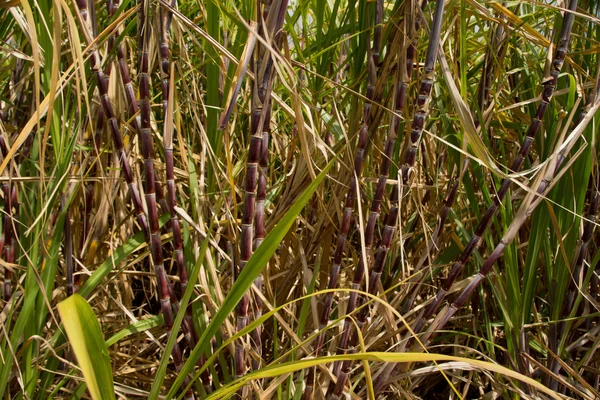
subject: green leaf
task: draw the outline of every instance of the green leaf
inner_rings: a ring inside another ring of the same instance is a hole
[[[267,236],[261,245],[252,256],[232,287],[223,303],[203,333],[168,393],[167,398],[173,398],[187,377],[192,371],[194,366],[201,355],[210,348],[210,340],[220,328],[257,277],[261,273],[302,210],[323,180],[337,158],[333,158],[292,206],[285,215]],[[155,380],[155,385],[160,387],[162,380],[160,376]],[[158,398],[150,396],[150,400]]]
[[[104,400],[115,399],[111,363],[107,348],[103,338],[101,327],[92,309],[86,300],[79,294],[75,294],[58,304],[58,310],[66,332],[91,395],[93,399]]]
[[[127,337],[135,333],[140,333],[163,324],[163,315],[157,315],[138,321],[119,331],[111,337],[106,341],[106,346],[111,346],[122,340]]]

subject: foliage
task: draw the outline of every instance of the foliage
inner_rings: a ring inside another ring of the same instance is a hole
[[[2,280],[0,394],[4,398],[58,398],[96,396],[96,386],[121,398],[249,398],[374,398],[599,398],[600,270],[598,135],[600,12],[596,2],[524,2],[336,0],[66,1],[0,1],[0,276]],[[82,342],[109,349],[106,359],[85,363]],[[89,367],[107,368],[112,367],[112,379],[95,386]],[[78,326],[83,337],[72,332],[79,319],[66,316],[69,304],[89,321]]]

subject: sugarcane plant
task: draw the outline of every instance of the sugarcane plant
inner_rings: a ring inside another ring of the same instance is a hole
[[[375,11],[366,13],[368,26],[373,28],[373,44],[370,43],[370,35],[367,30],[367,39],[369,50],[367,54],[367,66],[368,79],[366,91],[366,100],[364,104],[362,115],[362,123],[358,132],[358,140],[353,162],[353,166],[348,191],[345,197],[342,218],[339,230],[329,277],[328,289],[337,289],[339,276],[349,231],[359,190],[359,181],[361,177],[362,169],[372,121],[372,108],[375,97],[375,89],[377,78],[381,45],[381,28],[378,23],[382,17],[382,2],[378,1],[375,5]],[[314,353],[318,357],[324,344],[326,332],[325,328],[329,322],[331,312],[333,307],[334,292],[326,293],[320,320],[320,332],[316,340]],[[315,381],[315,369],[310,369],[303,397],[305,399],[309,399],[313,396]],[[368,238],[365,242],[365,248],[368,248]],[[374,21],[369,18],[373,13]],[[356,296],[355,292],[351,296]]]
[[[265,235],[265,225],[266,171],[268,164],[268,150],[271,113],[271,93],[274,76],[274,55],[271,49],[276,49],[287,8],[287,0],[257,2],[258,32],[265,42],[257,44],[254,50],[255,54],[253,66],[254,78],[252,89],[252,107],[250,119],[250,141],[244,181],[244,203],[241,222],[240,251],[240,271],[244,268],[254,251],[263,242]],[[250,293],[246,293],[242,298],[236,310],[237,330],[242,331],[248,324],[251,301]],[[235,345],[235,375],[242,378],[246,370],[246,354],[243,342],[239,341]],[[260,324],[252,335],[252,346],[258,358],[262,353],[261,329]],[[258,319],[262,314],[262,302],[259,295],[254,297],[254,317]],[[256,291],[262,291],[262,279],[259,274],[255,281]],[[255,369],[260,365],[260,360],[252,362]],[[243,390],[238,393],[242,396]]]
[[[600,270],[598,112],[600,108],[599,4],[577,0],[561,2],[518,2],[339,0],[238,0],[185,2],[170,0],[43,2],[0,0],[0,356],[0,397],[5,398],[187,398],[336,399],[431,398],[600,398],[597,345],[600,340]]]

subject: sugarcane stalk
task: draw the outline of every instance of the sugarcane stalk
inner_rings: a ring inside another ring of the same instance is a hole
[[[98,49],[94,48],[90,57],[90,63],[96,77],[98,87],[101,99],[101,104],[106,117],[116,152],[130,192],[130,196],[135,209],[137,222],[148,237],[149,229],[147,219],[142,204],[139,190],[135,181],[134,182],[132,171],[123,145],[123,141],[117,120],[108,95],[108,87],[106,78],[101,68],[100,55]],[[78,0],[76,1],[83,23],[83,27],[90,42],[93,40],[90,20],[87,5],[87,0]]]
[[[162,87],[164,122],[163,141],[165,152],[165,157],[168,207],[170,212],[170,227],[173,234],[173,257],[177,266],[182,294],[186,292],[188,285],[188,275],[183,247],[183,240],[179,218],[175,210],[177,206],[177,197],[174,170],[173,131],[174,126],[173,122],[174,92],[174,81],[170,80],[173,75],[174,68],[169,59],[169,32],[171,17],[171,12],[166,8],[161,8],[161,42],[160,47]],[[184,322],[182,328],[187,346],[192,350],[198,342],[198,336],[193,321],[191,303],[186,308]],[[208,368],[201,375],[204,388],[208,394],[212,391]],[[199,359],[197,365],[201,368],[205,362],[205,358],[203,354]],[[174,8],[176,4],[176,0],[169,5]],[[175,310],[179,310],[179,304],[175,303]]]
[[[126,60],[126,49],[122,42],[117,45],[117,58],[122,81],[125,89],[125,96],[127,101],[130,118],[132,118],[134,126],[139,138],[143,137],[140,107],[136,98],[134,89],[129,72],[129,67]],[[172,212],[164,195],[156,170],[154,170],[154,189],[156,196],[156,200],[162,210]],[[188,343],[190,343],[191,337],[198,336],[195,332],[193,323],[188,319],[183,320],[181,327]],[[178,300],[176,296],[169,296],[173,309],[177,312],[179,308]],[[167,16],[164,28],[168,31],[171,18]],[[141,5],[138,17],[143,19],[145,12]],[[143,56],[142,51],[143,47],[138,47],[138,56],[140,60]],[[185,276],[182,281],[187,283],[187,270],[184,269]],[[143,46],[142,40],[138,36],[138,45]],[[172,220],[166,225],[171,229]],[[180,264],[178,264],[179,270],[179,274],[181,274]],[[170,284],[168,290],[173,291]],[[203,376],[206,383],[206,373]],[[115,37],[119,34],[117,30]],[[168,46],[167,48],[167,57],[168,55]],[[141,30],[137,32],[141,34]]]
[[[494,264],[499,260],[507,246],[512,242],[521,228],[536,208],[547,195],[557,180],[562,174],[561,167],[577,140],[581,135],[595,113],[600,107],[600,96],[596,93],[595,99],[583,108],[576,121],[568,144],[552,159],[547,167],[542,179],[534,183],[533,193],[527,196],[499,244],[495,247],[478,272],[464,289],[460,293],[443,315],[435,320],[434,325],[430,326],[428,330],[421,339],[421,343],[428,341],[433,333],[442,329],[445,325],[467,301],[471,295],[491,270]],[[376,393],[381,391],[390,373],[383,373],[374,384]],[[596,88],[600,83],[600,78],[596,83]],[[561,148],[560,141],[556,148]]]
[[[365,262],[369,266],[371,249],[374,237],[375,228],[380,214],[381,205],[386,187],[398,132],[400,117],[403,113],[405,102],[407,85],[399,79],[401,68],[398,68],[393,89],[394,97],[394,110],[387,137],[380,169],[380,175],[374,197],[372,201],[369,216],[364,231],[364,244],[367,261],[362,256],[355,271],[351,287],[355,290],[360,290],[363,283],[365,271]],[[355,327],[351,317],[346,317],[338,348],[338,353],[345,353],[355,340],[349,341]],[[340,396],[344,386],[348,368],[341,368],[352,364],[347,362],[335,362],[333,370],[338,379],[334,391],[334,396]],[[357,291],[351,291],[346,312],[347,316],[353,313],[357,306],[358,295]],[[397,189],[394,189],[392,196],[392,204],[391,215],[395,212],[394,225],[397,218]],[[385,242],[389,229],[386,222],[383,235]],[[362,328],[364,321],[358,319],[358,329]],[[369,290],[376,282],[369,280]],[[400,64],[404,60],[399,60]]]
[[[4,272],[4,280],[2,290],[2,296],[5,301],[9,301],[13,293],[12,280],[12,267],[15,263],[18,246],[18,232],[19,224],[14,222],[18,221],[19,211],[19,204],[18,185],[7,180],[1,185],[4,196],[4,212],[2,216],[2,231],[0,234],[0,254],[6,262],[3,268]],[[17,90],[14,94],[14,111],[12,117],[13,126],[22,126],[26,121],[27,116],[25,112],[21,111],[21,105],[26,102],[26,96],[23,90]],[[22,151],[16,157],[16,166],[12,162],[9,169],[8,176],[13,176],[15,171],[23,158],[28,156],[31,149],[31,144],[34,136],[30,133],[23,145]],[[17,58],[11,79],[14,88],[22,78],[24,67],[24,61]],[[3,159],[7,158],[9,151],[8,139],[4,135],[0,134],[0,153]],[[4,109],[0,116],[3,120],[8,117],[8,113]]]
[[[140,51],[140,94],[142,107],[141,120],[142,133],[141,138],[143,155],[145,160],[146,183],[146,200],[148,208],[149,219],[146,215],[141,201],[141,197],[124,149],[122,136],[108,94],[108,84],[100,64],[100,55],[98,49],[94,45],[90,59],[100,93],[102,106],[105,113],[115,148],[130,192],[130,196],[136,212],[136,218],[140,226],[145,233],[158,281],[158,289],[167,333],[170,334],[173,323],[172,311],[169,296],[170,286],[167,280],[162,259],[162,246],[158,221],[158,213],[156,204],[155,181],[154,167],[152,157],[152,142],[150,126],[149,79],[148,75],[149,63],[147,51]],[[92,17],[88,11],[87,0],[77,0],[76,4],[82,20],[85,35],[91,44],[94,39],[92,27]],[[182,364],[182,356],[179,347],[176,342],[172,354],[176,367],[180,368]],[[148,35],[148,30],[139,30],[144,35]],[[140,41],[146,46],[146,41],[141,37]],[[139,15],[145,17],[143,11]],[[194,398],[187,394],[186,398]]]
[[[161,30],[160,35],[160,61],[164,130],[163,142],[165,151],[165,157],[168,207],[171,217],[171,229],[173,233],[173,238],[174,248],[173,252],[175,263],[177,267],[180,280],[181,290],[183,293],[187,289],[188,281],[188,277],[183,248],[183,240],[180,227],[180,222],[175,209],[177,205],[177,197],[174,170],[173,137],[173,110],[169,108],[173,101],[172,94],[174,90],[169,88],[172,71],[171,64],[169,58],[169,27],[168,25],[170,12],[167,9],[161,8],[160,13]],[[188,320],[189,328],[193,330],[193,325],[191,319],[191,306],[188,306],[188,310],[186,310],[186,319]],[[195,345],[191,337],[191,332],[186,333],[186,339],[191,349]],[[170,6],[175,8],[175,0]]]
[[[267,100],[267,91],[271,89],[270,68],[268,72],[262,68],[265,62],[272,64],[271,58],[264,60],[267,54],[265,46],[260,42],[256,44],[256,61],[255,75],[257,80],[258,108],[263,109],[264,117],[260,129],[262,137],[260,146],[256,206],[254,218],[255,229],[254,233],[253,252],[258,248],[264,239],[265,235],[265,227],[264,225],[265,217],[266,184],[267,185],[265,172],[268,166],[268,148],[270,127],[271,111],[271,102]],[[252,368],[257,370],[260,366],[260,360],[262,356],[262,325],[259,325],[251,334],[251,345],[256,356],[252,361]],[[272,6],[271,1],[262,1],[263,5],[261,21],[259,23],[259,29],[262,29],[262,33],[266,38],[269,33],[268,27],[264,26],[269,17],[270,11]],[[254,318],[257,319],[262,315],[262,301],[259,295],[254,297]],[[262,273],[255,280],[254,285],[260,293],[262,290]],[[260,4],[257,14],[261,15]]]
[[[158,283],[158,290],[167,336],[172,335],[173,317],[173,312],[171,304],[171,298],[176,298],[168,279],[165,271],[157,204],[155,191],[156,183],[155,179],[154,156],[151,128],[150,81],[150,65],[148,52],[151,27],[149,23],[149,16],[145,13],[145,19],[138,22],[142,25],[142,49],[139,60],[139,81],[141,132],[140,138],[142,154],[144,161],[144,168],[145,184],[144,188],[150,231],[150,240],[149,244],[152,261]],[[179,344],[175,341],[172,354],[176,370],[180,370],[183,364],[182,356]],[[186,394],[186,398],[194,398],[190,389]],[[148,4],[144,3],[144,7]]]
[[[106,118],[102,105],[97,110],[97,116],[95,121],[93,134],[86,137],[86,141],[88,145],[91,143],[93,157],[96,161],[92,163],[89,173],[92,177],[96,174],[99,158],[99,150],[101,145],[103,132],[106,125]],[[85,184],[84,195],[84,207],[82,219],[81,253],[82,257],[90,231],[90,223],[94,199],[95,180],[91,180]],[[84,257],[90,260],[94,257],[99,244],[99,235],[95,233],[89,246],[88,254]],[[120,0],[107,0],[106,4],[109,18],[112,18],[119,6]],[[113,35],[109,36],[108,41],[107,52],[110,54],[113,50],[117,37],[117,32]],[[104,74],[106,79],[110,79],[112,68],[112,63],[107,62],[104,69]],[[67,287],[70,279],[67,274]],[[98,33],[94,31],[94,36]]]
[[[430,39],[427,51],[424,73],[419,92],[411,133],[409,147],[406,152],[402,169],[402,183],[404,187],[408,186],[408,172],[407,165],[412,168],[416,160],[416,153],[418,149],[421,132],[416,136],[417,131],[422,131],[429,101],[435,70],[435,64],[439,45],[444,3],[443,1],[438,1],[436,5]],[[390,210],[383,229],[381,243],[375,257],[374,264],[370,274],[368,292],[374,295],[377,291],[377,286],[379,282],[396,228],[399,211],[399,189],[397,184],[392,193]],[[341,369],[337,375],[337,381],[332,394],[332,398],[340,398],[352,363],[348,361],[342,363]],[[355,332],[354,324],[347,319],[346,331],[350,333],[344,336],[350,338],[350,348],[355,347],[358,343],[358,332]],[[370,308],[364,306],[358,314],[357,322],[358,330],[363,328]],[[357,269],[361,282],[364,269]],[[357,306],[354,300],[351,305],[351,312]],[[415,48],[415,42],[410,45],[411,50]],[[361,304],[365,299],[361,297]],[[403,102],[398,105],[404,106]]]
[[[141,115],[130,74],[126,58],[126,49],[124,43],[118,43],[116,49],[117,61],[122,82],[125,90],[125,97],[127,104],[129,115],[132,119],[135,130],[140,137],[141,135]],[[155,189],[157,201],[160,206],[162,211],[167,212],[169,208],[162,189],[158,176],[155,171],[154,181],[156,185]],[[115,0],[113,7],[118,8],[119,2],[121,0]],[[118,29],[113,36],[115,40],[118,39],[119,33]],[[138,16],[143,16],[144,12],[141,6]],[[141,57],[141,47],[138,48],[138,58]],[[141,42],[138,36],[138,47]]]
[[[348,234],[356,200],[358,187],[358,180],[361,176],[365,150],[369,139],[369,125],[371,121],[371,110],[374,99],[374,93],[377,70],[377,66],[374,61],[373,56],[373,52],[370,48],[367,56],[368,66],[368,78],[366,98],[363,110],[363,122],[359,130],[358,137],[358,142],[354,158],[354,167],[347,194],[344,203],[344,209],[334,253],[333,262],[329,274],[329,280],[327,289],[334,289],[338,287],[339,274]],[[325,333],[324,328],[328,325],[333,303],[333,293],[326,293],[320,319],[320,332],[316,340],[316,344],[314,350],[315,356],[318,357],[324,343]],[[314,390],[315,378],[315,368],[311,368],[308,373],[307,382],[303,395],[303,400],[307,400],[312,398]],[[370,24],[369,16],[367,11],[367,16],[368,24]],[[370,37],[369,32],[367,29],[367,37]]]
[[[415,300],[419,294],[424,278],[422,269],[431,264],[432,250],[438,247],[438,241],[449,213],[457,196],[458,190],[462,180],[470,164],[470,158],[466,157],[463,162],[457,176],[451,179],[452,184],[448,188],[445,198],[444,204],[438,215],[436,227],[430,238],[425,250],[415,265],[414,273],[408,282],[417,282],[414,288],[403,305],[402,313],[406,314],[411,310]],[[494,66],[499,58],[504,56],[506,48],[506,35],[503,25],[498,23],[492,34],[491,43],[486,52],[484,59],[484,65],[482,69],[482,76],[479,82],[477,90],[477,99],[480,110],[482,114],[488,108],[492,82],[494,75]],[[476,130],[481,124],[480,119],[475,117],[474,124]]]
[[[358,187],[358,180],[361,175],[365,151],[369,138],[369,124],[371,121],[371,111],[373,100],[376,75],[376,66],[373,59],[373,53],[372,50],[368,56],[368,81],[367,94],[363,112],[363,123],[360,128],[358,136],[358,142],[354,160],[354,166],[353,173],[346,197],[344,206],[344,211],[334,254],[332,268],[329,275],[329,280],[328,289],[332,289],[336,288],[339,277],[339,273],[352,217],[356,200]],[[320,328],[322,329],[328,324],[333,302],[333,294],[329,292],[326,296],[320,322]],[[318,355],[323,344],[325,332],[318,335],[315,353]]]
[[[541,126],[542,120],[555,91],[558,77],[563,65],[567,52],[574,15],[567,11],[564,16],[563,23],[556,52],[553,59],[551,72],[549,77],[544,79],[541,100],[536,113],[530,125],[516,157],[511,165],[510,170],[518,173],[533,144],[535,137]],[[510,178],[504,178],[491,204],[480,221],[473,236],[452,268],[433,301],[426,309],[424,313],[418,317],[412,329],[416,333],[420,332],[426,322],[437,310],[447,294],[450,288],[462,271],[472,252],[482,244],[484,235],[509,188],[512,182]],[[569,4],[569,10],[574,11],[578,0],[571,0]]]
[[[240,271],[244,268],[253,253],[253,249],[257,248],[264,238],[264,201],[266,197],[266,178],[265,171],[268,165],[268,141],[270,126],[270,98],[271,94],[273,65],[272,56],[261,43],[257,43],[255,50],[255,60],[252,66],[255,77],[252,94],[250,125],[250,144],[248,154],[244,184],[245,193],[242,217],[240,244]],[[258,4],[257,15],[259,20],[258,31],[261,36],[276,47],[276,35],[282,28],[288,1],[284,0],[273,2],[266,0]],[[238,331],[243,329],[247,326],[249,319],[250,296],[247,291],[242,298],[236,309],[236,327]],[[242,341],[237,341],[235,345],[234,364],[236,378],[244,375],[246,370],[245,360],[246,354]],[[260,326],[252,335],[252,345],[259,358],[262,352],[261,333]],[[258,297],[255,300],[255,317],[259,317],[262,312],[262,303]],[[258,290],[262,289],[262,279],[259,275],[255,282]],[[243,396],[243,387],[238,392],[238,396]],[[254,236],[255,221],[257,232],[256,240]],[[253,366],[258,367],[259,363],[255,362]]]
[[[416,55],[417,35],[422,22],[420,16],[416,16],[414,22],[414,30],[409,33],[413,38],[407,48],[405,64],[402,65],[403,60],[398,60],[397,73],[393,90],[394,113],[392,117],[384,150],[378,183],[373,200],[367,224],[364,233],[367,256],[372,245],[376,222],[379,216],[382,200],[389,173],[390,164],[393,158],[393,152],[397,136],[397,132],[399,127],[400,117],[404,112],[407,89],[411,79]],[[361,258],[353,280],[353,289],[359,290],[362,284],[365,269],[363,264],[364,260]],[[346,314],[351,314],[356,307],[356,292],[351,292]],[[344,343],[344,335],[348,336],[347,329],[344,329],[340,342]],[[421,7],[423,7],[427,4],[427,0],[425,0]]]
[[[348,234],[358,192],[358,185],[362,172],[362,167],[369,138],[369,131],[372,120],[371,112],[375,97],[375,89],[377,81],[381,41],[381,23],[383,16],[383,6],[382,1],[378,0],[375,5],[374,21],[372,21],[368,7],[366,13],[367,25],[373,27],[373,44],[368,48],[367,57],[367,83],[366,98],[363,109],[362,123],[358,133],[358,141],[354,159],[354,167],[349,186],[344,203],[344,209],[334,253],[333,261],[329,276],[328,289],[334,289],[338,286],[339,274],[344,253]],[[321,351],[326,333],[324,329],[328,324],[333,305],[333,293],[326,293],[320,319],[320,332],[317,338],[314,353],[317,358]],[[316,369],[312,367],[309,371],[303,395],[303,400],[311,399],[314,391]],[[360,276],[360,269],[364,270],[364,260],[360,261],[356,275]],[[344,351],[344,342],[348,340],[342,337],[340,342],[341,346],[338,351]],[[367,29],[367,43],[370,43],[370,29]],[[337,363],[334,366],[334,375],[341,365]],[[373,213],[373,227],[377,219]],[[365,242],[372,241],[365,237]],[[382,190],[379,203],[381,204]],[[351,298],[351,302],[356,301]],[[354,280],[358,281],[358,277]]]
[[[424,69],[416,104],[416,109],[414,113],[408,145],[401,170],[401,177],[403,186],[407,186],[409,179],[412,175],[412,171],[414,167],[426,117],[428,113],[432,87],[435,76],[435,65],[439,46],[444,6],[444,1],[437,1],[433,19],[429,42],[426,53]]]

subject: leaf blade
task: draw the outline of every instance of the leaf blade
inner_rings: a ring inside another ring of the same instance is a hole
[[[82,296],[75,294],[58,304],[58,310],[66,332],[91,395],[93,399],[104,400],[115,399],[110,359],[100,325],[91,307]]]

